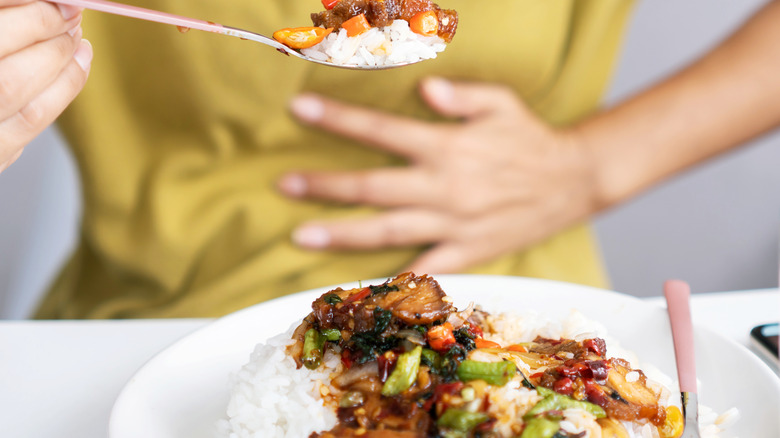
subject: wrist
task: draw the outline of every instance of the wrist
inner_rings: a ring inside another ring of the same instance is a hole
[[[596,150],[589,143],[588,138],[578,124],[571,127],[560,130],[559,134],[565,147],[573,152],[579,171],[579,178],[582,184],[582,195],[585,199],[585,215],[589,216],[607,208],[613,203],[609,201],[608,191],[604,186],[603,170]]]

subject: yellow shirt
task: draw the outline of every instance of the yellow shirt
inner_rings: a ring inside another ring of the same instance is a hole
[[[401,163],[397,158],[297,123],[286,110],[290,98],[303,91],[311,91],[406,116],[434,120],[437,116],[423,104],[415,89],[421,78],[431,75],[508,84],[544,119],[555,125],[569,124],[595,111],[608,81],[631,3],[624,0],[440,0],[439,5],[459,11],[461,24],[451,46],[436,59],[409,67],[379,72],[362,72],[324,67],[284,56],[260,44],[198,31],[181,34],[174,27],[92,12],[85,13],[84,34],[94,45],[95,55],[89,84],[58,122],[75,153],[83,185],[84,209],[79,246],[39,309],[38,318],[212,317],[292,292],[337,283],[392,275],[420,254],[422,247],[363,252],[303,250],[292,244],[289,235],[295,226],[309,219],[328,219],[370,214],[370,208],[337,206],[319,202],[287,200],[276,191],[275,182],[283,173],[296,169],[360,169]],[[589,228],[576,226],[532,248],[477,267],[472,272],[532,276],[603,286],[606,282]],[[319,0],[135,0],[136,5],[210,20],[270,35],[277,28],[309,25],[309,13],[323,9]]]

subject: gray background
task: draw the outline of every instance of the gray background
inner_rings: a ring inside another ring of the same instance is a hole
[[[778,280],[778,234],[780,227],[780,133],[774,133],[724,157],[705,164],[652,190],[644,195],[597,218],[595,224],[614,289],[639,296],[659,295],[663,279],[674,277],[689,280],[695,292],[776,287]],[[26,316],[73,246],[76,239],[80,206],[78,178],[71,158],[55,129],[50,129],[32,143],[18,162],[0,175],[0,318],[17,318]],[[705,0],[667,1],[641,1],[635,12],[607,103],[616,102],[681,67],[718,42],[765,1],[759,0]]]

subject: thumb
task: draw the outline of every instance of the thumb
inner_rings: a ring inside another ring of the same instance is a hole
[[[442,115],[451,117],[471,119],[487,116],[497,113],[516,112],[522,107],[522,103],[512,90],[505,86],[494,84],[480,83],[452,82],[439,77],[431,77],[421,81],[420,90],[421,95],[428,105]]]

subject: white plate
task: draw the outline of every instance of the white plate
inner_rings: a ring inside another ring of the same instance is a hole
[[[120,394],[113,408],[109,428],[110,438],[204,438],[213,436],[215,422],[223,416],[228,399],[228,377],[243,365],[256,344],[283,331],[310,311],[310,303],[330,287],[300,293],[260,304],[226,316],[182,339],[156,356],[137,372]],[[481,304],[488,311],[535,310],[557,318],[568,315],[571,309],[577,309],[587,317],[603,324],[611,336],[619,341],[623,348],[633,350],[642,362],[651,363],[670,376],[676,376],[670,331],[665,310],[630,296],[572,284],[514,277],[443,275],[435,278],[461,309],[471,301]],[[728,436],[780,436],[780,426],[770,411],[780,406],[780,382],[767,366],[745,348],[712,332],[696,327],[695,332],[697,369],[700,382],[700,402],[720,412],[735,406],[740,410],[741,420],[730,429]],[[362,284],[380,284],[382,279]],[[358,287],[354,284],[343,287]]]

